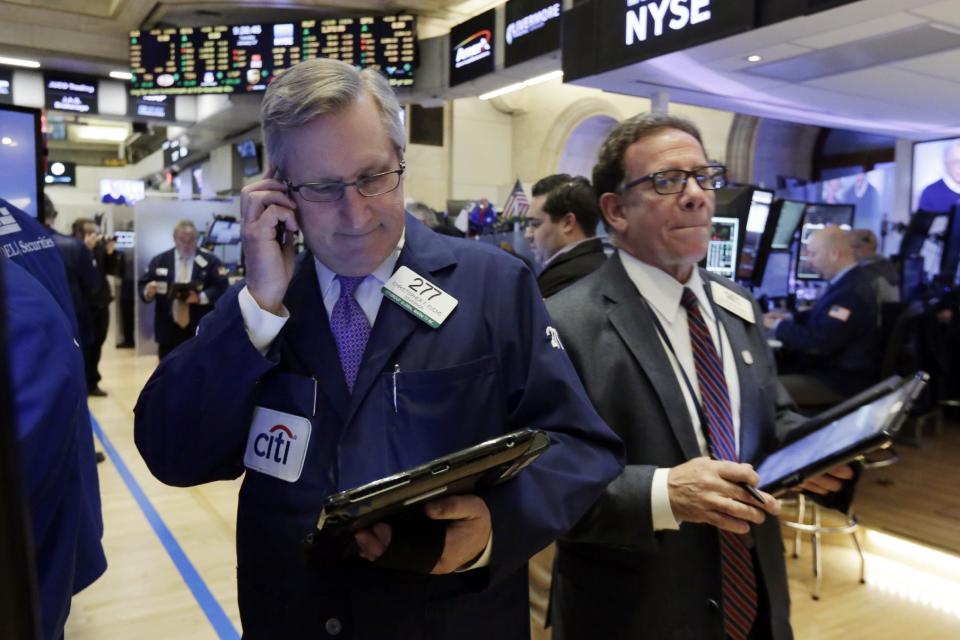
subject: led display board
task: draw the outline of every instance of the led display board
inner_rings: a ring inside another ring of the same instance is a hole
[[[98,114],[97,94],[98,84],[98,78],[69,75],[57,73],[44,73],[45,91],[45,105],[47,109],[84,114]]]
[[[494,48],[495,10],[489,10],[453,27],[450,32],[449,85],[454,86],[490,73],[494,70]]]
[[[129,92],[133,95],[228,93],[263,91],[275,76],[302,60],[320,57],[338,59],[360,68],[372,67],[383,71],[393,87],[413,85],[416,41],[415,17],[408,15],[390,16],[313,19],[296,22],[150,29],[130,32],[129,45],[130,65],[133,75]]]
[[[505,12],[504,51],[504,64],[508,67],[558,49],[560,45],[561,21],[562,8],[560,0],[511,0],[507,3]]]

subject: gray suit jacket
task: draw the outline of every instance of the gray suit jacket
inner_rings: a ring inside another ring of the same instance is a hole
[[[652,311],[628,277],[618,256],[614,256],[602,268],[546,301],[554,324],[598,412],[625,442],[627,467],[583,520],[558,545],[552,599],[555,640],[597,638],[722,639],[719,533],[712,526],[684,523],[678,531],[653,531],[650,498],[652,477],[656,467],[671,467],[701,455],[681,387],[653,324]],[[784,433],[803,419],[787,410],[792,401],[777,381],[775,362],[759,326],[714,305],[736,358],[741,394],[740,437],[741,460],[755,464],[778,443],[778,422]],[[792,638],[789,622],[789,599],[779,527],[776,518],[768,518],[763,525],[753,527],[755,565],[762,579],[761,607],[767,603],[774,639]],[[715,280],[751,300],[750,294],[730,281],[700,271],[706,285]],[[763,316],[754,302],[756,320]]]

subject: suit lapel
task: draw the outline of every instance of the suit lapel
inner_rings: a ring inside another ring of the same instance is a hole
[[[297,270],[285,297],[285,303],[290,313],[290,319],[281,333],[282,343],[280,347],[282,356],[293,360],[306,374],[316,378],[319,388],[341,419],[346,416],[349,400],[349,395],[318,283],[313,256],[308,253],[304,255],[303,261]]]
[[[759,447],[759,431],[753,427],[760,422],[759,410],[761,401],[758,392],[761,381],[755,380],[752,367],[744,361],[743,350],[749,351],[750,342],[747,335],[744,320],[714,302],[712,307],[727,336],[739,379],[740,401],[739,456],[741,462],[751,462]],[[701,274],[708,297],[713,303],[712,287],[712,276],[701,268]]]
[[[687,406],[669,356],[662,344],[652,318],[653,311],[639,293],[627,275],[617,253],[603,268],[608,271],[601,279],[601,294],[611,302],[608,312],[608,317],[614,329],[620,336],[649,380],[660,401],[678,443],[686,458],[690,459],[701,455]]]

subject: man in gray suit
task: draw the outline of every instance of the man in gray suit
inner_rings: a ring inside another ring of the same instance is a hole
[[[763,337],[760,310],[750,295],[732,282],[695,267],[706,254],[717,189],[725,185],[725,167],[707,161],[699,132],[691,122],[664,115],[639,115],[620,124],[602,145],[592,177],[605,221],[619,251],[603,267],[547,301],[552,318],[598,412],[626,443],[628,466],[589,513],[558,546],[552,601],[555,640],[598,638],[668,638],[703,639],[791,638],[788,591],[779,529],[777,500],[768,494],[750,495],[743,485],[757,485],[759,478],[751,466],[777,445],[778,435],[800,420],[785,410],[792,401],[778,384],[774,360]],[[804,486],[819,493],[835,492],[853,472],[845,466]]]

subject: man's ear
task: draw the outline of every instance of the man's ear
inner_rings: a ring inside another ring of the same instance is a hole
[[[625,231],[627,224],[619,196],[611,191],[600,195],[599,203],[603,216],[611,230],[619,232]]]
[[[564,233],[569,235],[575,232],[578,226],[577,218],[573,212],[567,212],[560,221],[561,227]]]

